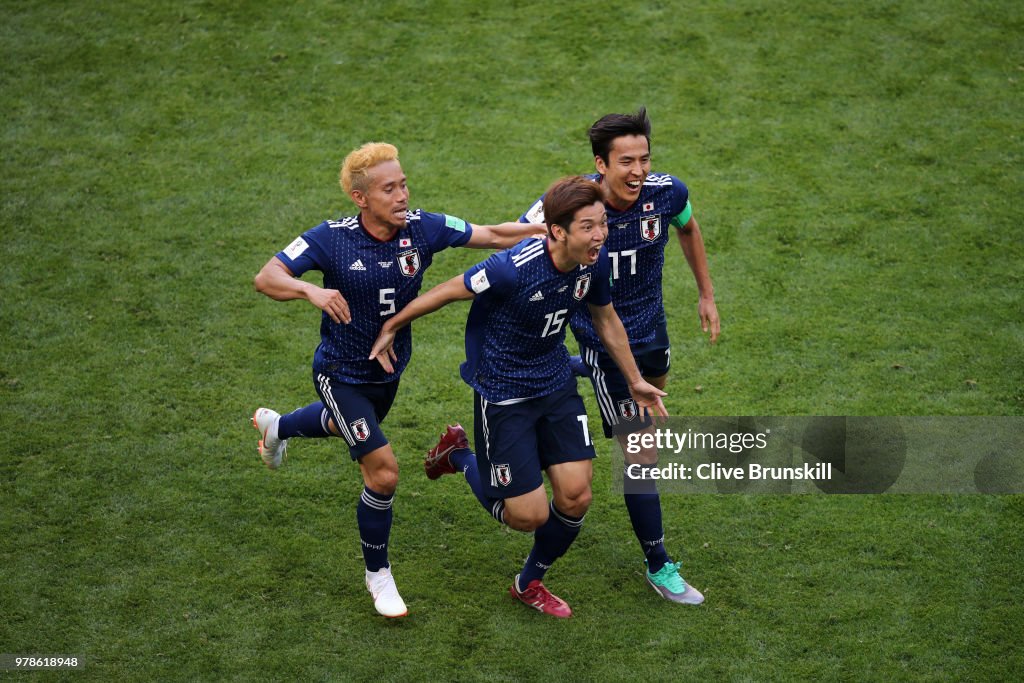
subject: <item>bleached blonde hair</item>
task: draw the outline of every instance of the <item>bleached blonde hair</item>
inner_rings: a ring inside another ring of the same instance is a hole
[[[364,192],[368,191],[368,183],[369,169],[385,161],[398,161],[398,151],[396,147],[388,143],[378,142],[369,142],[354,150],[347,155],[343,162],[340,173],[340,185],[345,193],[350,194],[354,189]]]

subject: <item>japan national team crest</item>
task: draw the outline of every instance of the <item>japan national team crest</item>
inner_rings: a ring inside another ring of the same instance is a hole
[[[644,240],[652,242],[656,240],[661,234],[660,215],[654,215],[641,218],[641,235]]]
[[[355,439],[359,441],[366,441],[370,434],[367,423],[365,418],[361,418],[349,424],[350,426],[351,432]]]
[[[581,300],[585,297],[589,290],[591,281],[591,273],[586,273],[577,278],[574,289],[573,296],[576,300]]]
[[[420,259],[418,249],[412,249],[401,253],[397,257],[397,261],[404,276],[411,277],[415,276],[420,271]]]
[[[626,399],[618,402],[618,407],[620,415],[626,420],[632,420],[637,414],[636,405],[632,399]]]
[[[510,485],[512,477],[510,467],[508,464],[492,465],[492,486],[494,482],[504,487]]]

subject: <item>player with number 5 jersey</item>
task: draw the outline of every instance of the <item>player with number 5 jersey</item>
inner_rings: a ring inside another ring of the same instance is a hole
[[[528,239],[421,295],[385,323],[371,354],[389,372],[393,365],[393,346],[403,326],[456,300],[473,300],[466,327],[466,360],[461,369],[462,378],[474,389],[475,454],[470,448],[461,425],[450,426],[424,463],[430,479],[462,470],[476,498],[492,517],[518,530],[534,532],[534,547],[509,590],[513,597],[538,611],[558,617],[571,616],[569,605],[546,589],[542,580],[548,568],[566,552],[578,534],[591,499],[591,461],[594,456],[585,409],[576,387],[564,341],[568,320],[582,308],[589,310],[596,335],[620,368],[641,413],[666,414],[660,397],[665,393],[644,381],[631,355],[627,335],[610,301],[609,262],[603,246],[609,232],[600,187],[594,181],[578,176],[557,181],[544,197],[548,239]],[[554,495],[548,502],[542,473],[546,472]]]
[[[359,463],[364,485],[356,511],[366,570],[365,580],[378,612],[389,617],[405,616],[407,610],[391,575],[388,554],[393,501],[398,479],[398,460],[380,427],[397,394],[400,376],[412,353],[411,330],[403,330],[391,350],[393,365],[386,370],[367,357],[383,323],[418,295],[425,269],[431,265],[434,254],[449,247],[506,248],[520,241],[524,234],[545,233],[544,225],[525,229],[521,224],[473,225],[457,217],[409,209],[407,183],[394,145],[370,142],[347,155],[341,170],[341,186],[359,209],[358,215],[324,222],[300,236],[268,262],[255,278],[256,289],[274,300],[306,299],[321,310],[320,340],[313,359],[314,387],[322,400],[283,415],[262,406],[254,414],[253,423],[260,433],[259,451],[265,464],[273,470],[281,464],[289,437],[322,438],[335,435],[345,438],[351,458]],[[323,287],[298,279],[310,269],[323,273]]]

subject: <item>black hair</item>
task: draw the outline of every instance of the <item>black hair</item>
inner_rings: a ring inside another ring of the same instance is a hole
[[[647,115],[646,107],[642,107],[633,114],[610,114],[606,115],[593,124],[588,132],[594,156],[599,157],[607,164],[609,160],[610,151],[615,138],[633,135],[642,135],[646,138],[650,149],[651,123]]]

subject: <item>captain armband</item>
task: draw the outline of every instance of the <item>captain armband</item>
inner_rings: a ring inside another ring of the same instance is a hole
[[[692,208],[688,199],[683,211],[673,218],[670,222],[670,224],[680,229],[685,227],[692,215]]]

